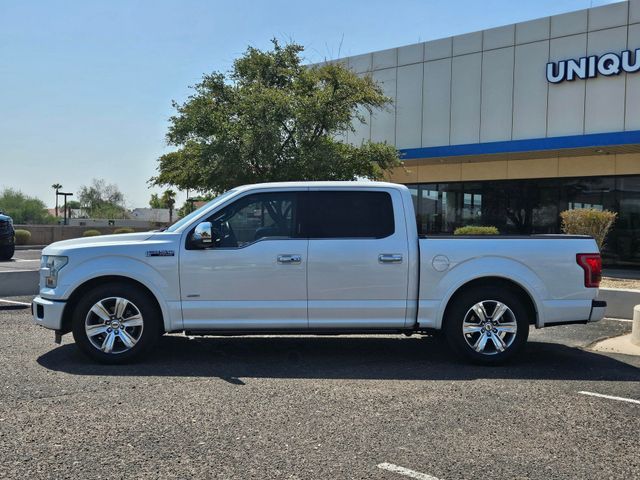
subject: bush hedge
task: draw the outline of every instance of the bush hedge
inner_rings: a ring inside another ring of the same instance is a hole
[[[16,229],[15,232],[15,243],[18,245],[24,245],[28,244],[30,239],[31,239],[31,232],[27,230],[20,229]]]
[[[454,235],[499,235],[499,230],[494,226],[478,226],[470,225],[455,229]]]
[[[87,237],[100,236],[101,234],[101,232],[97,230],[93,229],[89,229],[89,230],[84,231],[82,235],[83,237]]]
[[[115,234],[120,234],[133,233],[136,231],[132,228],[126,227],[121,227],[116,229],[112,232]]]
[[[605,244],[605,239],[617,217],[617,213],[606,210],[601,211],[593,209],[575,209],[571,210],[566,210],[560,213],[562,221],[562,231],[567,234],[591,235],[596,241],[601,251]]]

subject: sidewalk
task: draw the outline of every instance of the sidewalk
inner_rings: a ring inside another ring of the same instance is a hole
[[[640,290],[640,270],[636,269],[614,269],[604,268],[602,274],[601,288],[612,289],[625,289]]]

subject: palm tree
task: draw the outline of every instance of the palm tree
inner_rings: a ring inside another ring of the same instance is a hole
[[[56,194],[55,213],[56,219],[58,216],[58,191],[64,187],[61,184],[57,183],[55,183],[50,187],[54,189]]]
[[[173,212],[175,203],[176,192],[170,189],[164,191],[161,198],[162,203],[169,209],[170,219],[170,223],[172,223]]]

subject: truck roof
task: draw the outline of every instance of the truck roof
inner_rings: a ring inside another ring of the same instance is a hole
[[[387,182],[368,181],[364,180],[362,181],[307,181],[285,182],[277,182],[250,184],[237,187],[235,188],[242,191],[265,188],[303,188],[308,187],[341,188],[373,188],[377,187],[390,188],[400,190],[408,188],[403,185]]]

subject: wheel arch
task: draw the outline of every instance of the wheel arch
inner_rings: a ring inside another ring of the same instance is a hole
[[[156,305],[162,317],[161,327],[164,334],[166,330],[165,322],[167,318],[167,314],[154,292],[142,283],[132,278],[120,275],[104,275],[92,278],[77,286],[73,291],[66,302],[62,317],[62,333],[69,333],[72,329],[72,313],[83,296],[92,289],[100,285],[111,282],[122,284],[126,284],[140,289],[146,293]]]
[[[529,314],[529,323],[532,325],[538,325],[539,313],[534,298],[526,288],[515,280],[498,276],[486,276],[473,279],[459,286],[450,296],[446,302],[440,320],[442,327],[447,319],[450,308],[462,294],[474,288],[490,286],[494,286],[498,288],[505,288],[516,294],[522,301]]]

